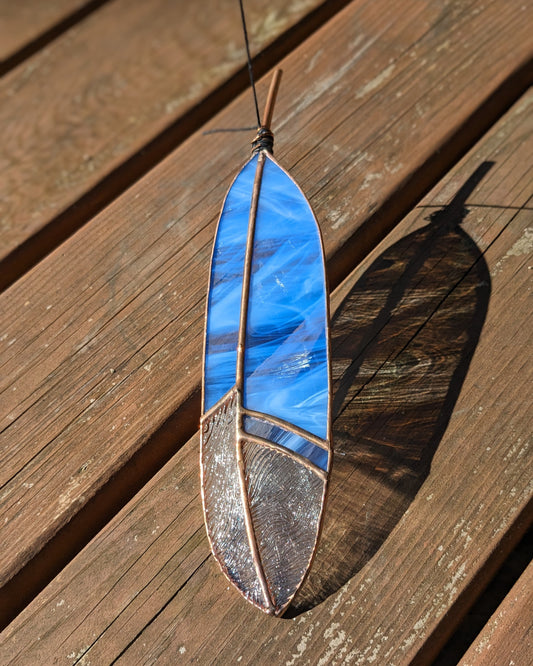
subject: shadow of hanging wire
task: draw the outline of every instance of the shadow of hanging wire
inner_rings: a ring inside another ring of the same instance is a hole
[[[293,617],[313,607],[335,592],[361,569],[378,550],[411,503],[429,473],[431,462],[449,421],[479,339],[487,311],[491,287],[490,276],[484,257],[473,240],[460,226],[467,214],[466,200],[494,164],[484,161],[449,203],[431,214],[427,225],[409,234],[384,251],[355,284],[332,316],[333,439],[334,456],[322,533],[317,554],[309,575],[285,617]]]

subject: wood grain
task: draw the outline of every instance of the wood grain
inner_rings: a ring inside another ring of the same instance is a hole
[[[70,21],[84,10],[90,9],[99,3],[91,2],[87,0],[48,0],[44,2],[36,0],[15,3],[10,0],[0,0],[0,73],[3,71],[27,52],[29,47],[55,33],[61,26]]]
[[[0,297],[2,359],[1,396],[0,474],[2,511],[0,569],[0,606],[7,619],[43,586],[163,463],[193,434],[197,427],[201,345],[207,268],[217,213],[232,174],[247,157],[247,148],[232,137],[196,135]],[[354,2],[281,63],[286,75],[277,106],[277,155],[310,197],[324,232],[331,282],[335,285],[345,273],[396,222],[404,206],[416,199],[459,152],[475,130],[473,121],[485,111],[487,123],[496,107],[491,100],[530,53],[526,18],[499,1],[480,8],[476,3],[450,2],[440,5],[414,0],[404,4],[401,16],[389,16],[384,2]],[[210,127],[241,126],[250,115],[250,97],[246,93],[211,122]]]
[[[484,584],[532,519],[531,416],[526,398],[532,372],[523,353],[531,343],[527,297],[532,226],[531,149],[533,138],[533,96],[530,92],[347,278],[334,295],[334,338],[343,353],[333,355],[337,364],[336,392],[348,375],[333,431],[342,434],[348,411],[351,433],[338,440],[321,556],[315,561],[323,585],[328,585],[328,568],[338,575],[338,559],[353,572],[340,588],[329,590],[321,604],[287,621],[263,616],[231,590],[212,559],[203,527],[198,475],[198,435],[194,436],[81,553],[55,579],[4,632],[0,654],[4,662],[29,663],[52,654],[57,663],[177,663],[309,664],[428,663]],[[458,355],[450,339],[468,337],[468,323],[478,328],[459,377],[446,366]],[[434,426],[423,428],[426,440],[408,451],[408,426],[418,410],[423,414],[412,426],[413,437],[428,418]],[[372,410],[375,422],[396,420],[399,435],[368,422]],[[349,346],[360,370],[340,369]],[[443,288],[438,263],[448,260],[452,275]],[[347,551],[341,537],[351,524],[354,552]],[[410,324],[412,315],[416,329],[399,336],[399,323]],[[387,269],[404,287],[381,280]],[[446,430],[438,429],[446,411]],[[352,425],[358,413],[362,424]]]
[[[205,1],[200,12],[196,4],[182,0],[117,0],[103,6],[4,77],[0,84],[0,95],[9,102],[0,107],[0,125],[5,129],[0,156],[3,177],[0,183],[0,285],[3,289],[167,154],[174,147],[246,86],[248,79],[238,4],[235,0]],[[345,4],[347,0],[267,0],[253,0],[246,4],[253,50],[258,55],[257,72],[262,73],[315,27]],[[256,119],[250,106],[243,127],[254,125]]]
[[[526,666],[530,663],[533,652],[533,563],[531,563],[510,591],[498,609],[460,662],[461,666],[480,666],[494,664],[502,664],[520,666]]]

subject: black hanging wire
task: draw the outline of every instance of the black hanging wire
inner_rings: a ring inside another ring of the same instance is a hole
[[[247,58],[248,71],[252,90],[257,121],[257,132],[256,136],[252,142],[252,155],[264,149],[272,154],[273,150],[274,137],[272,132],[269,128],[262,126],[260,115],[250,50],[248,34],[243,4],[243,0],[239,0],[240,11]],[[223,128],[219,129],[214,129],[203,132],[204,135],[222,132],[229,132],[248,131],[255,128]]]
[[[257,120],[257,127],[261,128],[261,122],[254,77],[251,57],[250,52],[248,35],[243,4],[243,0],[239,0],[240,10],[245,43],[247,57],[248,69],[253,95]]]

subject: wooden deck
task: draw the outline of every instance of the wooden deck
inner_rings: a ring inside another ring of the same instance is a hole
[[[459,655],[448,649],[470,609],[507,561],[533,522],[531,371],[531,290],[533,235],[533,4],[495,0],[404,0],[399,10],[386,0],[246,0],[260,98],[263,102],[273,66],[282,65],[284,75],[274,117],[275,154],[309,196],[323,232],[331,291],[335,458],[323,532],[314,566],[286,619],[266,617],[230,590],[208,550],[199,495],[198,434],[202,333],[210,251],[220,205],[233,176],[248,156],[251,137],[245,133],[203,134],[206,129],[250,126],[254,118],[236,0],[189,2],[174,0],[57,1],[16,3],[0,0],[0,126],[0,288],[0,664],[252,664],[389,665],[450,663],[529,666],[533,652],[532,568],[525,568],[494,613]]]

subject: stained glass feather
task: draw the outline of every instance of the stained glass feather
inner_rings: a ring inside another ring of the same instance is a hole
[[[270,614],[279,615],[286,610],[306,575],[316,548],[331,460],[330,435],[330,393],[328,307],[323,248],[318,226],[307,199],[290,175],[273,159],[271,131],[263,124],[254,145],[254,155],[241,169],[227,193],[219,220],[213,251],[207,304],[201,437],[202,492],[207,530],[213,553],[227,577],[248,600]]]

